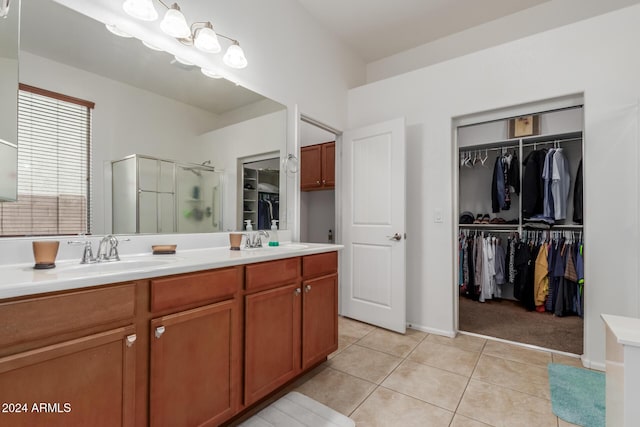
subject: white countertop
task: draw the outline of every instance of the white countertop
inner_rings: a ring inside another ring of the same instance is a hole
[[[640,347],[640,319],[606,314],[601,314],[601,317],[614,334],[619,344],[637,347]]]
[[[35,270],[32,263],[0,265],[0,299],[100,285],[218,268],[334,251],[342,249],[343,245],[303,243],[285,243],[277,247],[270,247],[232,251],[227,247],[219,247],[181,250],[179,245],[175,255],[151,255],[150,253],[134,255],[121,255],[121,261],[80,265],[79,259],[58,261],[55,268],[47,270]]]

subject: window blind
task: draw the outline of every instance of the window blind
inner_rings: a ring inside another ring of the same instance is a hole
[[[2,235],[47,235],[91,233],[91,129],[92,103],[21,84],[19,93],[18,112],[18,202],[2,203]]]

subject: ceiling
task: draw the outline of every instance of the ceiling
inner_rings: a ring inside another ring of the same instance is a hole
[[[298,0],[309,13],[316,17],[320,24],[333,33],[367,63],[381,59],[406,50],[488,22],[546,2],[551,0],[357,0]]]

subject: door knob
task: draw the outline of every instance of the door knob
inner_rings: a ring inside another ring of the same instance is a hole
[[[296,288],[294,291],[294,296],[299,296],[301,294],[301,290],[300,288]]]
[[[306,285],[305,288],[305,292],[308,293],[311,289],[311,285]]]
[[[396,233],[392,236],[385,236],[390,240],[399,241],[403,238],[402,237],[399,233]]]

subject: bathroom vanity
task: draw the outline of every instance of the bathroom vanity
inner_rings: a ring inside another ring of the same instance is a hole
[[[278,249],[265,248],[254,251],[230,251],[225,248],[193,250],[166,257],[136,256],[102,266],[60,263],[58,268],[46,272],[3,266],[0,293],[0,361],[0,424],[16,426],[60,425],[125,426],[179,426],[218,425],[245,410],[322,361],[337,348],[338,249],[337,245],[284,245]]]

